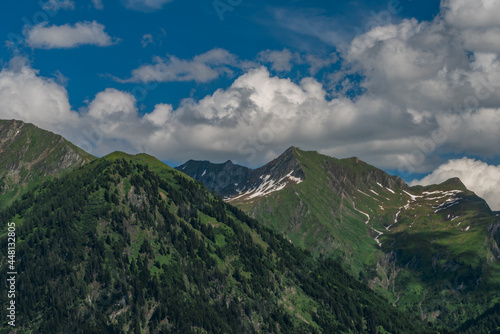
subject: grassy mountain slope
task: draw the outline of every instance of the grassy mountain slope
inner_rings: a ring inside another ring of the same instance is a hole
[[[318,260],[215,196],[200,183],[146,155],[129,156],[118,152],[101,159],[95,160],[59,178],[48,180],[29,191],[7,208],[0,211],[1,248],[6,249],[7,222],[16,222],[17,248],[16,268],[19,274],[16,303],[18,312],[16,329],[20,332],[49,333],[237,333],[416,333],[424,331],[423,325],[395,308],[349,275],[332,259]],[[6,273],[6,255],[2,252],[0,256],[0,270]],[[0,293],[1,305],[7,305],[6,292],[3,284]],[[4,318],[0,333],[11,333]]]
[[[47,177],[60,175],[68,171],[91,161],[95,158],[67,141],[62,137],[53,133],[40,129],[33,125],[14,120],[0,120],[0,208],[7,206],[15,199]]]
[[[285,188],[257,197],[250,198],[235,193],[229,202],[239,207],[264,224],[281,233],[294,244],[310,251],[317,256],[321,254],[339,259],[350,273],[384,295],[397,306],[420,315],[422,319],[434,321],[451,327],[481,313],[494,305],[500,296],[498,287],[500,270],[498,258],[498,232],[499,220],[483,200],[470,191],[457,179],[452,179],[440,185],[425,187],[409,187],[399,178],[388,174],[355,158],[336,159],[313,152],[306,152],[293,147],[292,153],[305,177],[302,183],[289,183]]]

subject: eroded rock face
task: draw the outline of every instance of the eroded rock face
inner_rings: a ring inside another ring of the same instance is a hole
[[[24,187],[34,180],[48,176],[55,176],[68,170],[74,168],[79,167],[92,160],[92,156],[79,149],[67,141],[62,137],[51,132],[40,129],[33,125],[15,120],[0,120],[0,193],[4,193],[18,187]]]
[[[208,188],[225,198],[232,201],[236,200],[239,201],[252,200],[259,197],[264,197],[272,193],[283,189],[290,184],[294,184],[301,183],[305,178],[305,174],[298,160],[294,155],[295,147],[290,147],[281,155],[264,166],[257,169],[252,169],[235,164],[230,161],[220,164],[214,164],[207,161],[195,161],[191,160],[175,168],[200,181]]]

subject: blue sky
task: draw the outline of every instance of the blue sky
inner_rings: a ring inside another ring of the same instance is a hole
[[[21,54],[29,58],[33,67],[39,70],[42,76],[53,77],[59,72],[68,79],[67,88],[72,107],[77,108],[85,105],[85,101],[91,99],[99,92],[109,87],[126,90],[134,89],[133,84],[118,84],[111,77],[128,78],[132,69],[151,62],[154,56],[172,55],[185,60],[215,48],[222,48],[245,60],[255,60],[260,51],[288,49],[321,57],[336,50],[335,46],[329,45],[309,36],[297,34],[276,21],[276,11],[283,10],[291,12],[309,11],[334,20],[348,43],[359,31],[365,31],[365,25],[375,18],[369,14],[386,10],[391,4],[385,1],[349,1],[345,2],[325,1],[236,1],[240,5],[232,6],[226,1],[173,1],[164,4],[157,9],[146,6],[128,7],[124,1],[102,1],[102,9],[96,9],[91,0],[85,1],[54,1],[52,7],[47,8],[40,4],[51,4],[48,0],[42,1],[10,3],[10,10],[3,12],[1,34],[8,40],[11,33],[24,39],[22,32],[28,27],[44,22],[49,26],[71,24],[78,22],[95,21],[105,26],[105,32],[114,39],[120,40],[114,45],[105,47],[84,45],[73,48],[42,49],[19,46]],[[178,83],[166,83],[153,90],[143,102],[147,110],[152,110],[157,103],[170,103],[177,106],[182,98],[192,96],[201,98],[219,88],[227,87],[240,72],[202,84],[194,82]],[[407,18],[431,19],[440,11],[437,1],[418,2],[405,0],[393,5],[401,12],[391,16],[392,22]],[[0,56],[4,65],[13,55],[13,50],[3,45]],[[290,73],[295,80],[306,74],[307,69],[300,68],[301,73]],[[144,48],[143,36],[151,36]],[[72,3],[71,8],[65,8],[65,3]],[[321,73],[316,76],[321,79]]]
[[[476,185],[478,193],[494,198],[499,184],[500,68],[500,25],[497,20],[500,5],[488,0],[472,2],[464,0],[314,1],[261,1],[239,0],[191,1],[169,0],[44,0],[9,4],[1,15],[0,35],[4,42],[0,44],[0,118],[18,118],[60,134],[98,157],[117,149],[133,153],[145,151],[173,165],[191,158],[220,162],[228,159],[252,167],[260,166],[293,145],[341,158],[355,156],[410,181],[428,176],[420,183],[441,182],[447,177],[460,176],[468,186]]]

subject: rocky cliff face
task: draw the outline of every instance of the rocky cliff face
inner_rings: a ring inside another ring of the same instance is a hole
[[[209,189],[217,193],[223,197],[231,197],[238,193],[239,187],[243,187],[248,181],[250,179],[251,169],[235,164],[230,161],[224,162],[226,163],[215,164],[208,161],[201,161],[189,160],[188,162],[175,168],[181,171],[204,184]]]
[[[283,189],[290,184],[296,184],[304,181],[305,175],[295,155],[296,147],[290,147],[281,155],[264,166],[257,169],[251,169],[235,164],[230,161],[220,164],[214,164],[207,161],[197,161],[191,160],[175,168],[200,181],[211,190],[231,201],[237,200],[238,201],[253,200],[259,197],[264,197],[272,193]]]
[[[56,176],[66,171],[83,165],[91,161],[94,157],[73,145],[62,137],[53,133],[38,128],[34,125],[15,120],[0,120],[0,195],[4,195],[0,200],[0,205],[5,204],[19,195],[28,187],[32,185],[42,178],[49,176]]]

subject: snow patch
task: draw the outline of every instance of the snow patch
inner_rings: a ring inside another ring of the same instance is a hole
[[[358,189],[356,189],[357,191],[369,197],[372,197],[370,195]]]
[[[395,194],[395,192],[391,189],[386,187],[385,189],[386,189],[393,194]]]
[[[447,196],[445,195],[442,196],[429,198],[424,199],[429,201],[433,200],[437,200],[436,201],[445,197]]]
[[[370,220],[370,218],[369,214],[366,213],[358,209],[354,206],[354,209],[359,212],[366,216],[367,218],[367,222],[366,220],[365,224],[368,224]]]
[[[470,229],[470,226],[469,226],[464,230],[467,231]]]
[[[404,190],[402,191],[404,192],[411,197],[412,201],[414,201],[418,198],[424,197],[422,196],[414,195]]]
[[[234,200],[247,196],[247,199],[254,199],[254,198],[266,196],[274,192],[279,191],[285,188],[288,184],[293,182],[297,184],[303,182],[303,179],[295,177],[291,175],[295,172],[291,170],[288,174],[276,181],[276,180],[271,179],[271,175],[260,176],[260,179],[264,181],[256,188],[251,189],[243,194],[239,192],[238,196],[231,198]]]
[[[394,224],[396,224],[398,220],[398,218],[401,212],[402,208],[399,208],[399,210],[396,214],[394,221]]]
[[[449,208],[454,205],[458,204],[458,202],[463,198],[454,198],[454,197],[448,199],[439,205],[438,206],[434,206],[431,208],[436,209],[434,212],[435,213],[439,212],[440,210],[444,210]]]
[[[201,175],[200,177],[203,177],[206,173],[206,168]]]
[[[373,239],[377,242],[377,243],[379,246],[380,247],[382,246],[381,241],[380,243],[379,238],[382,234],[383,236],[383,232],[381,232],[377,230],[372,227],[370,228],[375,232],[379,234]]]
[[[423,194],[429,195],[441,193],[443,192],[439,190],[437,191],[430,192],[424,191]]]

